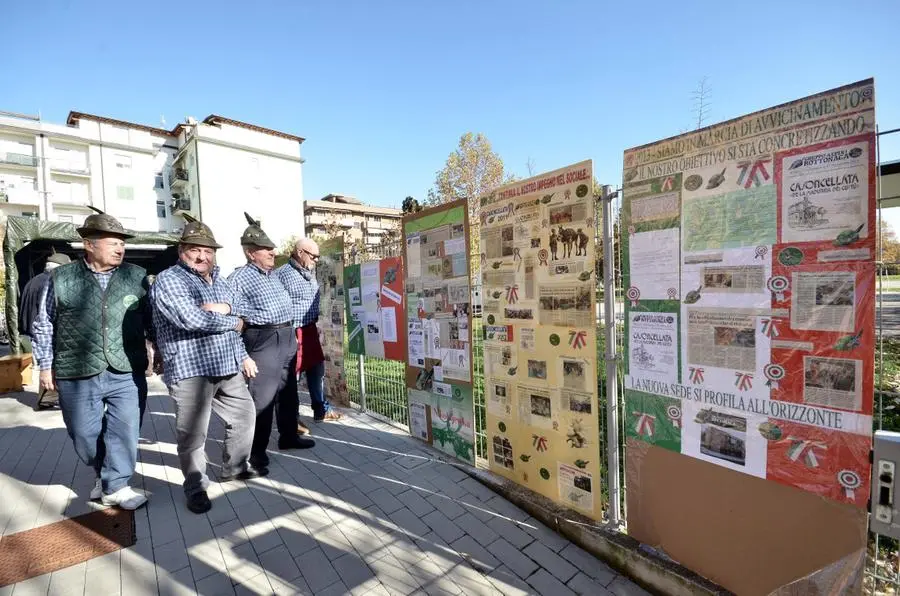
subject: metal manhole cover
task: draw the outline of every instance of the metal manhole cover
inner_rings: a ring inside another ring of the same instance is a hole
[[[402,455],[392,459],[394,464],[406,470],[412,470],[431,464],[430,460],[422,457],[417,457]]]

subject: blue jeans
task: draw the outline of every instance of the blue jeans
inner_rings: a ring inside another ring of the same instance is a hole
[[[320,419],[328,412],[331,406],[325,395],[324,388],[325,362],[320,362],[319,364],[301,373],[306,375],[306,381],[310,396],[311,406],[313,410],[315,418]]]
[[[104,494],[111,494],[126,486],[135,470],[141,413],[140,403],[141,397],[135,373],[121,373],[107,370],[93,377],[74,379],[58,379],[56,383],[59,395],[59,403],[68,433],[73,441],[76,453],[85,464],[93,467],[101,481]]]

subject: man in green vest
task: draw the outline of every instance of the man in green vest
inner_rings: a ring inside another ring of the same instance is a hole
[[[146,498],[128,485],[135,468],[139,431],[147,390],[145,371],[147,367],[146,337],[152,327],[147,292],[146,270],[124,262],[125,240],[132,237],[114,217],[95,209],[78,230],[84,242],[85,257],[54,269],[45,289],[33,327],[34,357],[40,368],[40,390],[57,390],[65,424],[80,459],[95,470],[97,477],[90,499],[127,509],[135,509],[146,503]]]

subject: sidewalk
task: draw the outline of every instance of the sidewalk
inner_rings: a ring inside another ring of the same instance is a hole
[[[281,453],[272,447],[271,475],[263,479],[210,486],[213,510],[199,517],[185,508],[174,441],[174,409],[161,384],[154,381],[144,422],[135,484],[150,493],[150,505],[136,512],[137,543],[131,547],[75,566],[0,589],[0,596],[35,594],[317,594],[545,594],[638,595],[644,591],[453,466],[433,459],[430,450],[399,430],[363,414],[351,413],[341,422],[313,425],[314,449]],[[33,412],[35,393],[0,395],[0,532],[12,534],[93,510],[85,501],[93,482],[92,473],[77,461],[58,411]],[[207,450],[216,473],[220,462],[222,425],[215,417]],[[304,410],[305,421],[312,426],[308,409]]]

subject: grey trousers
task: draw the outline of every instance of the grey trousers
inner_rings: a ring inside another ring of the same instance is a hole
[[[228,377],[192,377],[178,381],[169,388],[176,407],[176,429],[177,451],[184,478],[184,492],[189,497],[208,488],[209,480],[206,473],[207,461],[205,449],[211,412],[215,413],[224,422],[225,431],[222,465],[222,475],[239,474],[247,469],[254,432],[255,416],[255,406],[243,376],[239,373]]]

